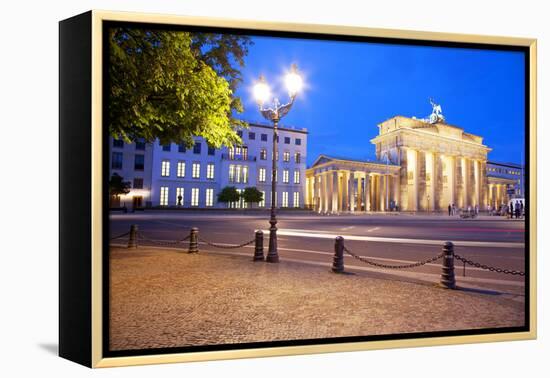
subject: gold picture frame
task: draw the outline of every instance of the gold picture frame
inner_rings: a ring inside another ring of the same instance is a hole
[[[94,10],[60,23],[60,111],[61,145],[60,256],[60,356],[93,368],[166,363],[321,353],[456,344],[536,339],[536,294],[537,179],[536,154],[537,94],[537,39],[384,29],[328,25],[284,23],[154,14],[132,13]],[[528,279],[529,331],[521,332],[419,338],[326,344],[223,350],[117,357],[105,357],[103,351],[103,328],[105,319],[102,310],[106,281],[103,275],[104,217],[102,204],[104,192],[103,155],[102,113],[103,97],[102,77],[104,66],[103,47],[104,40],[103,26],[106,21],[179,25],[281,32],[401,39],[399,40],[445,42],[485,45],[519,46],[528,49],[529,59],[528,75],[529,93],[528,113],[529,121],[529,246],[529,274]],[[67,209],[80,199],[63,190],[64,182],[72,179],[68,157],[77,152],[81,155],[89,154],[85,160],[91,164],[89,170],[81,173],[87,180],[89,198],[81,204],[84,214],[70,216]],[[76,151],[67,146],[75,138],[80,138],[89,149]],[[70,61],[87,62],[80,72],[68,73]],[[89,120],[89,128],[80,124],[80,130],[67,131],[75,121]],[[89,92],[89,97],[74,96],[74,85],[78,85],[84,95]],[[79,340],[89,340],[89,345],[77,352]],[[86,217],[86,222],[75,222],[75,216]],[[79,114],[71,113],[76,107],[83,110]],[[81,257],[69,256],[83,250]],[[81,48],[87,51],[83,56]],[[78,290],[82,291],[77,300]]]

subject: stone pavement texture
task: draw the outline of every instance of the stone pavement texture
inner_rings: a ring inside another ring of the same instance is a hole
[[[371,278],[368,273],[346,274],[335,274],[322,267],[315,267],[284,261],[278,264],[252,262],[250,258],[206,253],[194,254],[144,247],[131,250],[123,248],[111,247],[110,268],[111,279],[110,296],[110,350],[123,350],[301,339],[355,336],[518,326],[524,325],[523,304],[505,300],[496,295],[478,292],[445,290],[432,285],[408,283],[389,279]]]

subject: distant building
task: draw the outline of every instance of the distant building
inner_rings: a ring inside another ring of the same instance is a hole
[[[487,164],[487,169],[488,185],[490,205],[494,207],[503,203],[507,203],[509,199],[516,198],[525,198],[524,179],[524,168],[522,165],[513,163],[504,163],[489,161]]]
[[[136,143],[128,145],[111,138],[111,175],[116,173],[132,183],[131,192],[122,197],[122,201],[127,207],[139,204],[146,207],[155,206],[194,208],[220,208],[228,205],[217,201],[217,195],[224,186],[234,186],[240,191],[247,187],[255,187],[263,193],[263,200],[258,207],[271,207],[271,176],[273,128],[269,126],[254,123],[249,124],[249,128],[237,131],[243,140],[242,146],[217,149],[211,148],[202,137],[194,138],[195,144],[189,148],[182,144],[173,143],[161,146],[158,141],[146,145],[145,150],[138,149]],[[277,180],[276,207],[304,207],[307,130],[279,127],[278,132]],[[247,208],[247,203],[241,201],[229,205],[238,208]],[[136,163],[144,160],[143,166]]]

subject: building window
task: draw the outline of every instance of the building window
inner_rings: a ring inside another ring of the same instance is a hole
[[[145,140],[143,138],[139,138],[135,143],[135,149],[138,150],[145,150],[145,145],[146,147]]]
[[[196,154],[200,154],[201,152],[201,142],[196,141],[193,147],[193,153]]]
[[[199,188],[192,188],[192,191],[191,206],[198,206],[199,202]]]
[[[138,154],[136,154],[134,160],[134,170],[144,171],[144,155]]]
[[[289,171],[288,169],[284,169],[283,172],[283,183],[289,183]]]
[[[295,141],[295,145],[301,145],[301,139],[300,138],[296,138]]]
[[[294,192],[293,197],[293,205],[295,208],[299,208],[300,206],[300,193],[298,192]]]
[[[261,141],[267,141],[268,139],[268,138],[267,134],[261,134]]]
[[[112,169],[122,169],[123,155],[123,153],[121,152],[113,152],[112,155],[112,166],[111,164]]]
[[[285,162],[289,162],[290,160],[290,152],[286,151],[283,154],[283,161]]]
[[[242,138],[243,134],[243,131],[242,130],[238,130],[237,133],[238,136]]]
[[[299,170],[295,170],[294,173],[294,184],[299,184],[300,182],[300,172]]]
[[[285,137],[284,140],[284,144],[290,144],[290,140],[291,138],[289,137]]]
[[[301,155],[298,151],[296,154],[295,152],[295,163],[299,163],[297,164],[301,163]]]
[[[259,172],[258,179],[259,182],[265,182],[266,178],[266,168],[259,168]]]
[[[207,163],[207,173],[206,178],[209,179],[214,179],[214,167],[215,167],[213,163],[209,163],[208,165]]]
[[[169,143],[162,146],[163,151],[168,151],[168,153],[171,149],[171,144]]]
[[[242,147],[242,160],[248,160],[248,148],[249,147],[246,146]]]
[[[168,204],[168,196],[169,188],[167,187],[161,187],[160,190],[160,205],[163,206],[167,206]]]
[[[288,192],[283,192],[282,195],[282,207],[288,207]]]
[[[235,180],[235,165],[231,164],[229,166],[229,178],[228,176],[229,182],[234,182]]]
[[[186,146],[184,142],[180,142],[178,145],[178,152],[181,153],[185,153],[186,151]]]
[[[275,170],[275,182],[278,182],[278,170]],[[273,172],[271,175],[271,179],[273,182]]]
[[[244,183],[248,183],[248,166],[243,166],[242,169],[243,174],[243,178],[242,182]]]
[[[215,155],[215,148],[210,146],[208,146],[208,150],[207,154],[212,156]]]
[[[164,177],[168,177],[170,174],[170,162],[167,160],[163,160],[161,164],[161,176]]]
[[[279,153],[277,150],[275,153],[275,160],[278,161],[279,159]],[[272,160],[273,158],[273,150],[272,152]]]
[[[179,161],[177,165],[177,177],[183,178],[184,176],[185,178],[185,173],[186,163],[183,161]]]
[[[210,189],[206,189],[206,206],[210,207],[213,206],[213,189],[209,188]]]
[[[228,150],[228,155],[230,160],[234,160],[235,156],[235,148],[233,147],[229,147]]]
[[[175,203],[179,206],[183,205],[184,201],[184,189],[183,187],[179,187],[177,188],[176,189],[176,201]]]
[[[260,151],[260,160],[267,160],[267,150],[264,148],[263,147]]]
[[[113,139],[113,147],[118,148],[123,148],[124,142],[122,139]]]
[[[265,198],[266,194],[265,191],[261,191],[262,195],[262,199],[258,204],[259,207],[265,207]]]
[[[248,135],[249,140],[255,140],[255,132],[249,132]]]
[[[143,189],[143,178],[134,178],[133,181],[133,188],[136,189]]]
[[[235,168],[235,182],[240,183],[241,181],[241,174],[242,166],[238,165],[236,165]]]
[[[193,163],[192,168],[192,178],[198,179],[199,177],[200,179],[200,163]]]

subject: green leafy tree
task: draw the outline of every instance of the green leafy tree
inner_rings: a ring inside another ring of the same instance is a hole
[[[111,177],[109,181],[109,193],[111,197],[111,206],[120,202],[120,195],[129,193],[131,184],[130,182],[125,182],[121,176],[116,173],[114,173]]]
[[[244,190],[241,194],[241,196],[244,200],[245,202],[250,203],[258,203],[262,201],[263,199],[263,195],[261,191],[260,191],[255,187],[248,187],[244,189]]]
[[[116,27],[109,30],[109,79],[108,83],[109,99],[109,133],[116,138],[123,138],[127,143],[142,138],[150,142],[159,137],[161,143],[184,141],[190,147],[193,142],[192,136],[202,136],[213,148],[242,142],[233,128],[247,125],[233,118],[232,114],[242,112],[243,108],[240,99],[233,94],[242,80],[240,71],[251,42],[249,37],[224,34],[196,33],[125,27]]]
[[[218,202],[227,203],[231,204],[240,200],[240,195],[236,188],[232,186],[225,186],[218,194]]]

